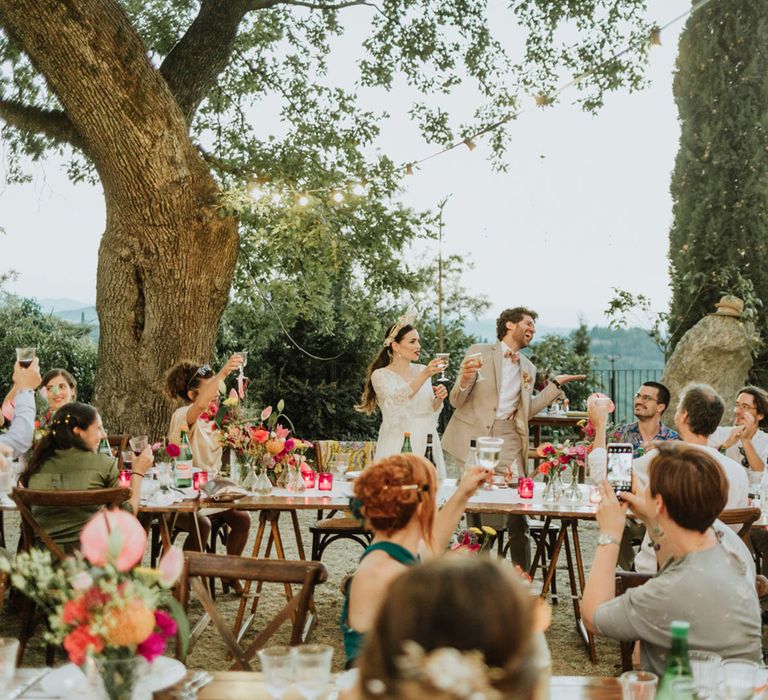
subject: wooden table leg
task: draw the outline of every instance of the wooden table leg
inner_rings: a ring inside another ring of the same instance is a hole
[[[536,571],[542,558],[550,525],[552,520],[551,516],[546,516],[544,522],[541,536],[539,540],[531,567],[528,573],[532,580],[535,577]]]
[[[554,576],[559,555],[566,533],[565,528],[561,526],[550,560],[548,569],[542,585],[541,597],[545,598],[551,585],[552,580]],[[545,531],[542,537],[542,542],[546,535]]]
[[[233,634],[239,639],[244,633],[244,629],[242,625],[246,607],[250,592],[252,581],[246,579],[233,629]],[[251,558],[258,558],[265,529],[267,520],[267,511],[259,511],[259,523],[253,548],[251,554]]]

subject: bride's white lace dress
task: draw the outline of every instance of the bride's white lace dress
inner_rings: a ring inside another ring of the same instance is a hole
[[[386,368],[379,368],[372,373],[371,379],[382,414],[382,423],[380,428],[375,457],[377,459],[400,453],[402,446],[405,432],[409,432],[413,454],[423,455],[426,449],[427,436],[430,432],[433,437],[433,451],[439,479],[444,479],[446,475],[444,460],[440,441],[437,431],[437,420],[443,404],[435,411],[432,407],[434,396],[431,381],[425,381],[414,396],[410,398],[411,390],[408,381],[396,373]],[[409,368],[411,380],[424,369],[424,365],[411,364]]]

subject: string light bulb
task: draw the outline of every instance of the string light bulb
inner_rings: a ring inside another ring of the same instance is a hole
[[[661,29],[659,26],[655,26],[650,30],[649,43],[650,46],[662,46],[661,35]]]
[[[309,203],[309,199],[306,195],[302,194],[298,199],[298,204],[303,207],[307,206]]]
[[[407,175],[412,176],[414,173],[414,163],[407,163],[405,167],[406,176]]]
[[[463,139],[463,143],[466,145],[469,150],[469,151],[473,151],[476,147],[476,145],[468,136],[467,138]]]
[[[339,190],[335,190],[332,194],[331,198],[335,203],[340,204],[344,201],[344,197],[343,193]]]
[[[547,105],[552,102],[552,98],[545,94],[538,94],[533,97],[537,106],[542,107]]]

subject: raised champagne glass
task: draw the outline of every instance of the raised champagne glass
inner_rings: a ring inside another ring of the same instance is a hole
[[[439,382],[447,382],[448,380],[447,376],[445,375],[445,371],[448,366],[448,361],[451,353],[436,353],[435,356],[438,359],[442,360],[441,367],[441,373],[437,380]]]
[[[477,438],[477,464],[490,473],[490,480],[486,482],[483,488],[486,490],[494,490],[497,488],[492,482],[492,477],[499,462],[501,450],[504,442],[503,438],[486,436]]]

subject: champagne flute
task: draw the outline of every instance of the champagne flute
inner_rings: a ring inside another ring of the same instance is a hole
[[[450,353],[436,353],[435,356],[438,359],[442,360],[442,364],[441,373],[437,380],[439,382],[446,382],[447,378],[445,374],[445,370],[448,365],[448,360],[450,356]]]
[[[477,363],[477,371],[476,382],[480,382],[485,380],[485,378],[481,371],[483,364],[482,357],[482,353],[478,352],[469,355],[465,358]]]
[[[501,450],[504,442],[504,438],[499,438],[487,436],[477,438],[477,464],[490,473],[491,478],[491,482],[486,482],[483,488],[486,490],[494,490],[497,488],[492,482],[492,477],[499,462]]]
[[[248,356],[248,350],[243,350],[238,353],[242,358],[242,362],[239,369],[239,377],[240,379],[244,378],[244,368],[247,364]]]

